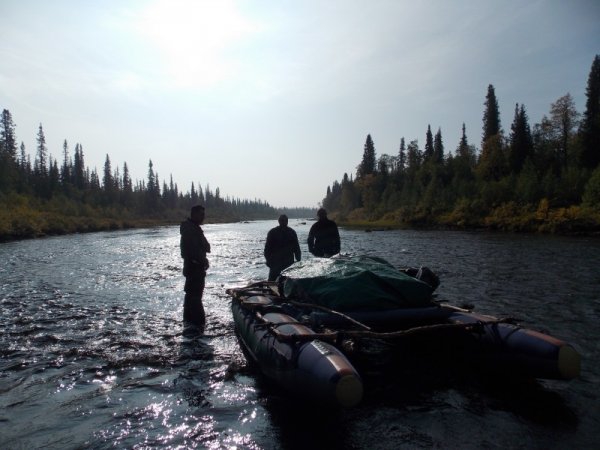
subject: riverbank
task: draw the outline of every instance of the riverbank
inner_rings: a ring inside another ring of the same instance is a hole
[[[513,202],[509,202],[494,209],[487,214],[478,214],[473,210],[458,208],[449,213],[432,213],[431,211],[415,210],[410,211],[401,209],[378,218],[369,219],[363,210],[356,210],[347,215],[333,213],[331,216],[340,226],[351,229],[362,229],[366,231],[382,231],[396,229],[413,229],[492,230],[510,232],[539,233],[563,235],[581,235],[600,236],[600,213],[597,209],[574,206],[562,208],[550,208],[542,203],[537,209],[533,209],[529,206],[520,206]]]
[[[58,209],[50,208],[43,210],[25,207],[12,207],[0,209],[0,242],[70,234],[152,227],[176,225],[189,216],[189,212],[185,210],[172,210],[149,216],[138,215],[126,210],[81,208],[80,210],[63,212]],[[206,223],[226,223],[237,222],[245,219],[234,215],[212,210],[207,212]]]

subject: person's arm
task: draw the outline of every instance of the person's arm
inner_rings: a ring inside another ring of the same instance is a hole
[[[307,241],[310,254],[314,254],[314,225],[310,228],[308,237]]]
[[[339,253],[341,249],[341,244],[339,232],[337,225],[334,221],[335,237],[335,254]]]
[[[273,236],[271,231],[269,231],[267,235],[267,236],[263,253],[266,261],[266,265],[270,268],[270,262],[272,251],[272,240]]]
[[[294,243],[295,241],[294,248],[294,254],[296,262],[301,260],[301,250],[299,244],[299,243],[296,232],[295,234],[294,232]]]

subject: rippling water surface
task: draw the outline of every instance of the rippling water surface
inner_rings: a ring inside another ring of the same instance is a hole
[[[443,379],[428,384],[414,380],[366,385],[365,400],[355,409],[323,412],[292,400],[264,380],[246,362],[235,336],[226,289],[266,278],[267,272],[262,255],[266,233],[275,221],[204,226],[213,250],[204,300],[208,315],[205,331],[184,327],[181,318],[183,297],[178,227],[77,235],[0,244],[0,448],[320,448],[597,448],[600,442],[600,343],[600,239],[457,232],[415,231],[366,232],[341,230],[342,252],[380,255],[400,267],[427,265],[442,278],[437,298],[458,304],[471,303],[478,312],[518,318],[524,325],[572,342],[584,356],[581,378],[570,382],[546,381],[530,385],[509,387]],[[293,220],[289,223],[298,232],[304,257],[309,257],[305,243],[310,224]]]

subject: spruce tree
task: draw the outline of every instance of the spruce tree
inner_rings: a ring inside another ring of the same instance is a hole
[[[9,110],[5,109],[2,112],[0,123],[0,153],[9,160],[16,162],[17,156],[17,142],[15,130],[16,127],[13,121],[12,116]]]
[[[485,106],[483,120],[482,149],[484,146],[486,141],[491,137],[501,133],[500,116],[498,102],[496,98],[494,87],[490,84],[488,88],[484,105]]]
[[[469,156],[469,147],[467,138],[466,134],[466,130],[465,123],[463,123],[462,128],[462,135],[456,152],[458,157],[465,157]]]
[[[582,141],[581,163],[584,167],[592,169],[596,167],[600,164],[600,55],[596,55],[593,62],[588,79],[586,91],[586,106],[580,130]]]
[[[424,161],[428,161],[432,158],[434,153],[433,142],[433,138],[430,125],[428,125],[426,136],[425,146],[423,155],[424,159]]]
[[[16,184],[18,176],[17,140],[16,142],[15,127],[11,114],[8,110],[4,109],[0,121],[0,192],[12,190]]]
[[[521,170],[527,158],[531,158],[533,153],[533,141],[527,115],[524,106],[517,103],[515,107],[515,113],[513,122],[511,126],[510,144],[508,152],[508,158],[509,170],[513,173],[518,174]]]
[[[397,171],[400,173],[404,172],[404,171],[406,167],[406,154],[405,141],[404,137],[402,137],[400,143],[398,158]]]
[[[71,167],[68,151],[68,144],[66,138],[63,143],[63,162],[60,177],[63,187],[65,187],[71,182],[70,165]]]
[[[433,159],[436,164],[442,164],[444,159],[444,148],[442,139],[441,128],[439,128],[435,136],[433,146]]]
[[[82,190],[86,188],[88,184],[88,177],[85,166],[83,150],[81,144],[77,143],[75,146],[75,150],[73,172],[72,176],[73,178],[73,183],[78,189]]]
[[[370,134],[368,134],[364,146],[363,157],[361,162],[358,168],[357,175],[359,177],[363,177],[367,175],[375,173],[376,161],[375,149],[374,144]]]
[[[42,124],[40,123],[37,136],[37,156],[35,166],[37,174],[41,177],[47,177],[48,173],[48,160],[47,162],[48,154],[46,145],[46,141],[43,129]]]

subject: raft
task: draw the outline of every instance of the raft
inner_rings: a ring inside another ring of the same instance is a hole
[[[524,328],[514,321],[475,313],[471,310],[436,301],[433,292],[439,283],[435,274],[426,268],[398,270],[382,259],[362,256],[309,260],[296,263],[284,271],[275,283],[264,281],[226,290],[232,299],[232,311],[236,332],[247,356],[265,376],[296,397],[334,406],[351,407],[361,402],[364,393],[363,378],[376,366],[412,365],[423,358],[439,358],[440,365],[453,361],[466,362],[514,377],[537,379],[572,380],[580,375],[581,357],[571,344],[543,333]]]

